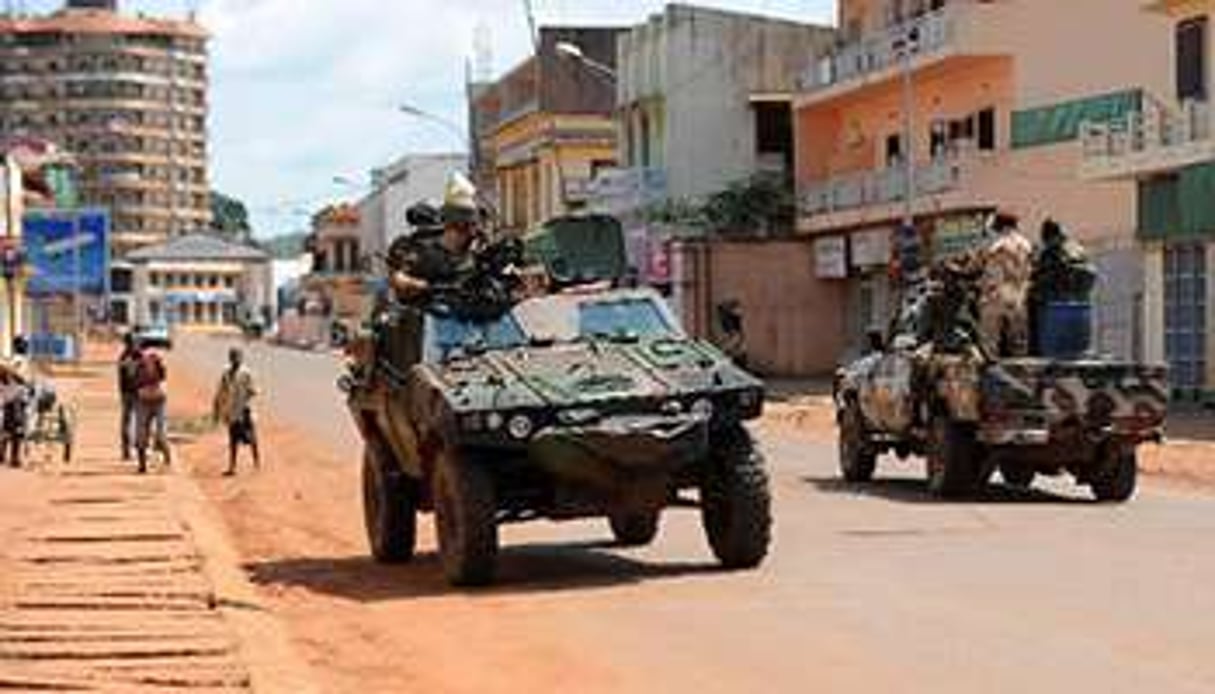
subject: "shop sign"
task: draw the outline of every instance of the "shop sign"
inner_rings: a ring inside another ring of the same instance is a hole
[[[891,237],[894,231],[890,228],[881,228],[854,233],[850,238],[851,250],[851,265],[855,268],[867,268],[885,266],[889,264],[891,257]]]
[[[817,239],[814,244],[814,250],[816,277],[823,279],[846,279],[848,275],[847,250],[847,238],[842,235]]]
[[[962,254],[982,244],[985,236],[985,215],[976,212],[976,214],[956,215],[939,218],[935,224],[932,243],[933,259],[938,260]]]

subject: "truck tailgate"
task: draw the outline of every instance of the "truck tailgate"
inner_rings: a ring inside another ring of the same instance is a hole
[[[1038,359],[1013,359],[1002,361],[986,369],[982,378],[982,419],[986,437],[997,443],[1043,443],[1055,441],[1061,429],[1079,430],[1090,434],[1140,440],[1153,438],[1161,434],[1168,407],[1168,372],[1165,366],[1098,360],[1061,361]]]

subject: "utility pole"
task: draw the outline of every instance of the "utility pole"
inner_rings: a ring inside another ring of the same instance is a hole
[[[910,275],[917,271],[921,261],[920,240],[915,226],[914,203],[916,184],[914,153],[914,130],[915,126],[914,111],[913,54],[918,47],[919,37],[918,27],[913,24],[905,24],[901,29],[901,34],[894,42],[893,48],[898,53],[902,82],[902,111],[903,203],[902,220],[896,238],[900,268],[901,282],[906,283]]]
[[[896,48],[900,56],[902,82],[903,148],[904,180],[904,197],[903,224],[908,227],[914,226],[914,208],[913,204],[916,190],[914,152],[914,110],[913,55],[918,46],[919,36],[918,26],[910,25],[904,28],[903,34],[896,42]]]

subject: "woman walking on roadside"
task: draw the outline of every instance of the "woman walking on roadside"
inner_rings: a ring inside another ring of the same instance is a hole
[[[141,351],[136,372],[136,441],[139,474],[147,473],[147,450],[150,442],[161,452],[165,466],[171,464],[171,455],[166,432],[166,416],[167,394],[165,388],[167,373],[163,361],[157,353],[150,349],[145,349]]]

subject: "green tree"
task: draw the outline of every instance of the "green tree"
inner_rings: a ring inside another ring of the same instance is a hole
[[[792,232],[796,214],[796,200],[791,182],[784,176],[774,174],[758,173],[747,179],[733,183],[724,190],[709,196],[702,205],[702,213],[711,232],[724,235],[782,235]]]
[[[251,236],[251,229],[248,210],[243,202],[217,191],[211,191],[212,230],[234,241],[247,241]]]
[[[681,200],[668,200],[653,206],[647,210],[647,221],[684,228],[689,231],[725,236],[779,236],[793,232],[796,215],[796,198],[792,183],[787,177],[778,174],[758,173],[750,177],[733,183],[724,189],[697,201]]]

